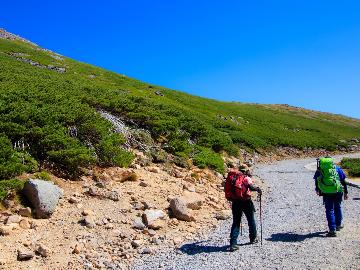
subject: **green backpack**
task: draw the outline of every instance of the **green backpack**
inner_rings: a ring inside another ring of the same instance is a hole
[[[318,161],[318,170],[320,174],[317,179],[318,188],[319,188],[322,193],[327,194],[331,194],[344,191],[343,190],[343,188],[340,182],[340,179],[336,169],[336,167],[332,159],[327,157],[325,158],[320,158]]]

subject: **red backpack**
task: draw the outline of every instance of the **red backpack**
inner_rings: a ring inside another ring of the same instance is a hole
[[[224,187],[225,195],[226,199],[231,200],[246,200],[250,198],[251,198],[248,193],[248,184],[246,184],[244,180],[247,176],[243,174],[240,172],[234,171],[230,171],[228,174],[225,184],[225,189]]]

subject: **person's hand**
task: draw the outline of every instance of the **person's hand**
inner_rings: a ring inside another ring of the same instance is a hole
[[[344,200],[348,200],[348,194],[344,194]]]

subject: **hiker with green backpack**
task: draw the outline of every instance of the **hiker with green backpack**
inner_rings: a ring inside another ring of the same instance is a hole
[[[323,201],[325,206],[327,222],[328,222],[329,231],[327,234],[328,237],[336,237],[336,231],[340,231],[343,227],[342,220],[343,218],[341,205],[343,198],[346,200],[348,199],[348,194],[347,185],[345,180],[346,176],[340,167],[336,166],[332,158],[330,157],[318,158],[317,170],[314,176],[316,193],[320,196],[323,196]]]

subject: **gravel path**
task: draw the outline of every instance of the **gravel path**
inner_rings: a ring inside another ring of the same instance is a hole
[[[278,162],[271,165],[261,165],[256,170],[256,175],[265,181],[270,189],[263,203],[263,216],[264,222],[263,245],[248,245],[247,226],[246,222],[243,236],[239,238],[239,243],[243,244],[237,252],[228,252],[228,242],[231,220],[225,221],[207,237],[183,244],[178,250],[162,250],[156,255],[145,258],[134,266],[133,270],[148,269],[218,269],[346,269],[360,269],[360,189],[349,188],[350,194],[349,200],[344,203],[344,222],[345,228],[339,233],[337,238],[329,238],[325,237],[327,226],[324,209],[321,198],[317,197],[314,191],[312,164],[314,158],[304,160],[290,160]],[[256,202],[257,209],[259,204]]]

